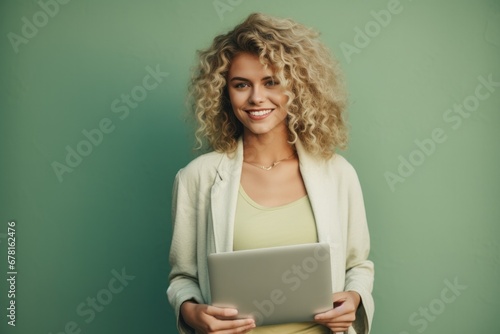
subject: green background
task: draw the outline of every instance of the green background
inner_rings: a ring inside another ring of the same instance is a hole
[[[31,22],[41,8],[37,1],[5,0],[0,4],[0,107],[1,117],[0,278],[1,333],[59,333],[73,320],[82,333],[175,333],[174,318],[166,297],[169,246],[171,235],[170,206],[172,181],[177,170],[194,158],[189,127],[184,120],[186,87],[197,49],[207,47],[215,35],[226,31],[252,12],[260,11],[297,20],[320,31],[322,39],[340,61],[346,76],[350,94],[351,142],[344,154],[357,170],[363,188],[372,242],[371,259],[376,263],[375,298],[376,310],[372,334],[498,332],[500,264],[499,118],[500,86],[457,126],[442,119],[448,109],[472,96],[482,77],[500,81],[500,1],[401,0],[398,14],[393,14],[389,23],[377,30],[373,13],[388,9],[388,1],[257,1],[219,0],[219,13],[213,1],[119,0],[76,0],[60,5],[58,11],[15,51],[8,34],[22,35],[23,17]],[[71,172],[64,173],[60,183],[52,166],[54,161],[65,163],[67,145],[74,149],[85,138],[81,131],[95,129],[104,118],[109,118],[114,127]],[[17,327],[6,326],[7,221],[17,221]],[[170,74],[122,119],[112,111],[111,102],[141,85],[148,66]],[[434,152],[421,159],[412,174],[390,188],[384,173],[397,173],[401,158],[418,157],[416,140],[425,141],[437,127],[442,129],[447,140],[435,145]],[[89,298],[105,297],[113,270],[135,277],[89,322],[75,310]],[[369,44],[350,56],[342,52],[341,45],[355,45],[356,29],[372,28]],[[453,297],[445,282],[457,282],[463,288]]]

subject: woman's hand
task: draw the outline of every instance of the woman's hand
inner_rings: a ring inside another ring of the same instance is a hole
[[[181,313],[184,321],[198,333],[206,334],[211,333],[225,334],[238,333],[246,333],[255,327],[255,321],[252,319],[236,319],[238,312],[236,309],[228,308],[221,308],[204,304],[198,304],[190,301],[186,301],[181,306]]]
[[[349,327],[351,326],[355,319],[355,314],[361,300],[360,296],[357,292],[352,291],[333,293],[334,308],[324,313],[317,314],[314,319],[317,323],[321,324],[329,328],[333,332],[347,332]]]

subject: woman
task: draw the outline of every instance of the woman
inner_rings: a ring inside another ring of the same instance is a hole
[[[173,236],[170,254],[171,269],[168,296],[177,316],[179,331],[183,333],[326,333],[331,332],[369,333],[374,307],[371,294],[374,274],[372,262],[368,260],[369,238],[361,189],[354,168],[334,150],[346,147],[347,135],[344,112],[346,103],[338,66],[318,39],[317,33],[288,19],[280,19],[261,14],[253,14],[227,34],[217,36],[210,47],[199,54],[199,65],[191,83],[191,93],[195,117],[198,122],[196,136],[201,148],[205,143],[213,152],[202,155],[178,172],[174,183],[173,202]],[[206,257],[210,253],[325,241],[330,244],[332,271],[332,309],[315,316],[314,322],[255,327],[254,319],[237,319],[237,310],[211,306]]]

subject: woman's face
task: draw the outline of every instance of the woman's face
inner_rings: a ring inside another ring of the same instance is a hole
[[[273,72],[268,66],[267,70],[260,62],[258,56],[247,53],[240,53],[233,58],[228,74],[227,82],[230,101],[235,115],[244,127],[244,135],[263,135],[273,133],[287,133],[286,118],[287,114],[285,107],[288,98],[284,93],[284,89],[276,80],[273,76]]]

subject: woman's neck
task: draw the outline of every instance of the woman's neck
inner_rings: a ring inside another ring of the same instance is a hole
[[[266,166],[270,165],[279,160],[285,159],[294,154],[294,147],[288,143],[288,137],[287,133],[281,134],[273,133],[269,133],[264,135],[243,135],[244,155],[244,161],[261,164]]]

